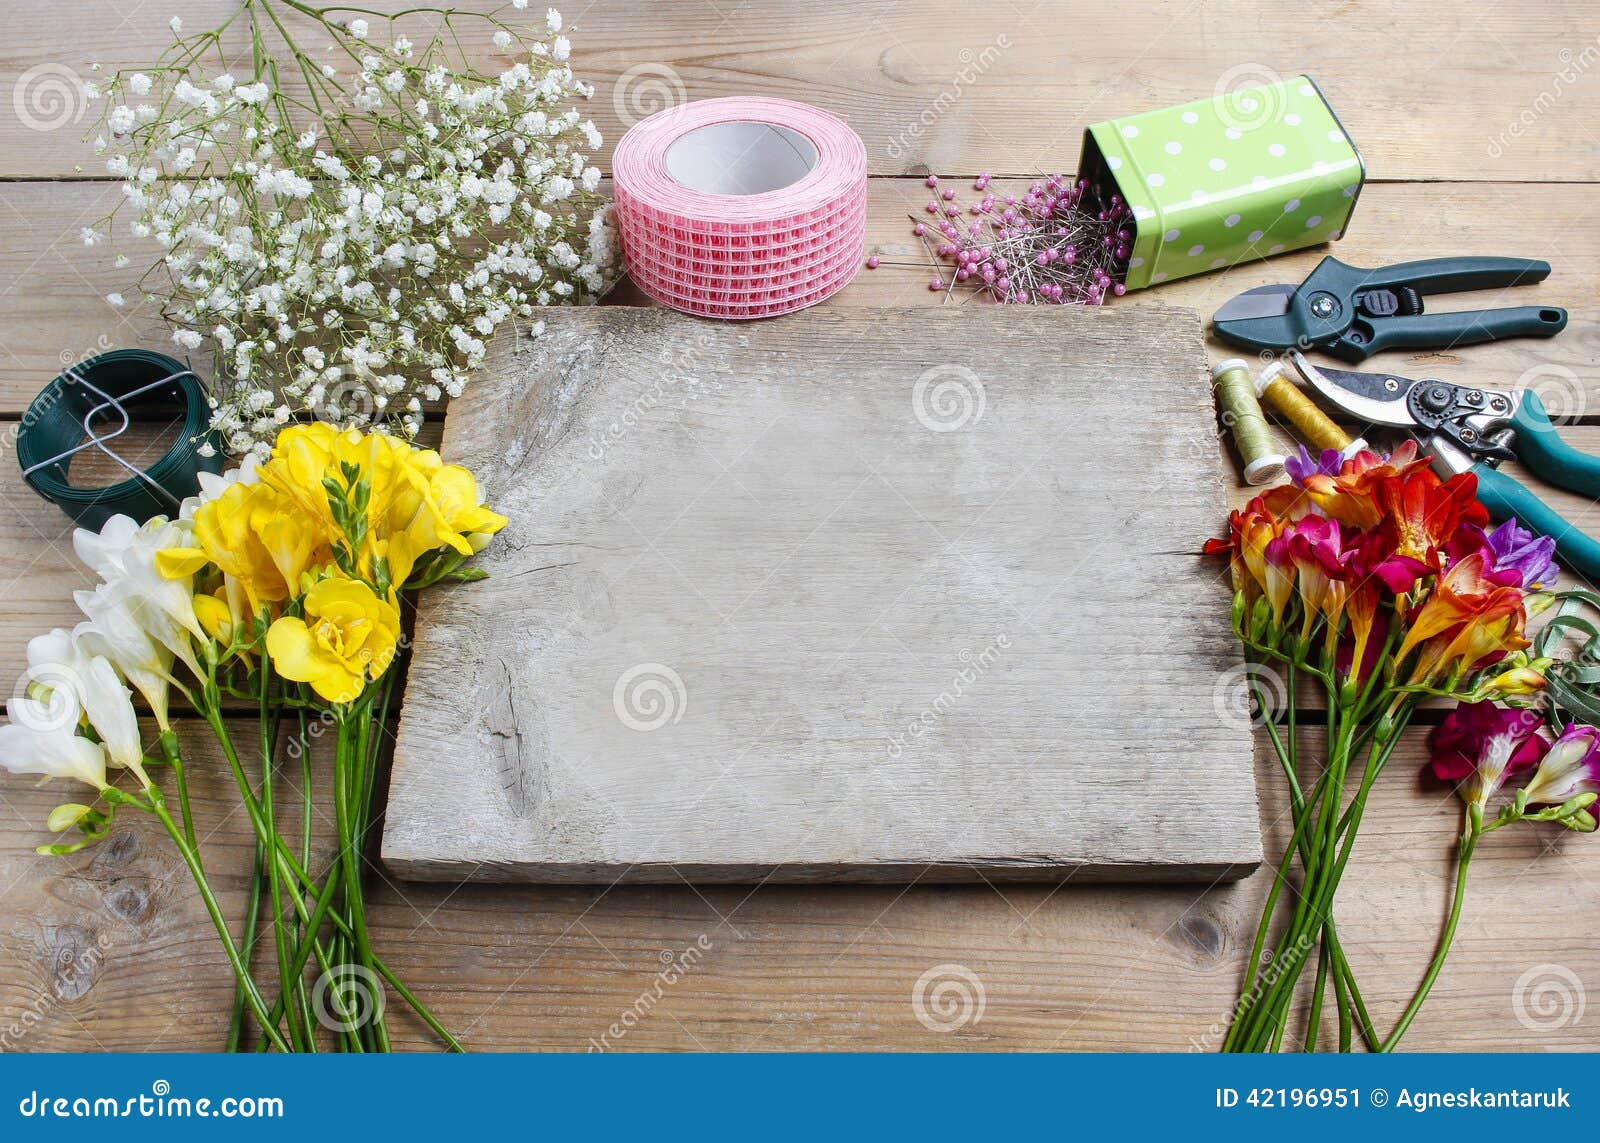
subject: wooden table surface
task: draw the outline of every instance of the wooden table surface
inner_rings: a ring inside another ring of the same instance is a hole
[[[1371,179],[1337,256],[1361,266],[1446,254],[1545,257],[1556,267],[1548,283],[1499,302],[1547,301],[1571,308],[1571,326],[1556,340],[1387,359],[1392,368],[1494,384],[1533,381],[1573,419],[1567,433],[1599,452],[1600,336],[1600,127],[1600,21],[1578,4],[1196,2],[1098,7],[1036,0],[778,3],[773,0],[602,0],[566,11],[577,69],[599,87],[591,111],[609,139],[653,99],[763,93],[808,100],[843,114],[866,141],[872,175],[869,247],[885,261],[827,304],[860,307],[929,302],[929,268],[905,217],[925,200],[922,176],[1029,175],[1073,170],[1084,125],[1209,95],[1242,76],[1314,75],[1363,151]],[[402,884],[378,872],[371,913],[377,946],[472,1049],[1186,1049],[1212,1048],[1233,1004],[1269,873],[1216,887],[1025,886],[520,888]],[[11,777],[0,783],[0,1049],[208,1049],[220,1045],[231,988],[221,950],[179,859],[144,822],[131,822],[98,848],[66,860],[34,857],[55,792]],[[106,254],[77,240],[117,193],[80,140],[88,119],[67,86],[64,106],[28,102],[55,81],[89,77],[89,62],[143,63],[162,46],[174,10],[194,29],[219,20],[231,1],[17,0],[0,55],[0,438],[10,445],[26,401],[65,363],[109,346],[165,343],[149,309],[111,310],[102,295],[131,285]],[[1584,1012],[1584,989],[1600,984],[1600,840],[1517,828],[1481,847],[1457,948],[1408,1044],[1414,1049],[1600,1049],[1600,1004]],[[1414,731],[1376,795],[1339,899],[1340,930],[1379,1024],[1392,1022],[1424,967],[1441,924],[1459,804],[1419,773],[1423,734]],[[15,677],[28,635],[75,618],[69,592],[83,582],[62,516],[27,490],[9,461],[0,465],[0,677]],[[248,832],[211,759],[195,759],[207,853],[231,916],[243,905]],[[1192,306],[1206,316],[1233,293],[1268,281],[1298,281],[1324,252],[1310,251],[1171,284],[1114,304]],[[1285,843],[1286,798],[1263,752],[1260,807],[1271,853]],[[948,1022],[913,1001],[945,981],[965,987],[973,1004]],[[1238,483],[1230,461],[1200,457],[1193,478]],[[396,1017],[400,1047],[432,1046],[419,1024]],[[692,966],[665,983],[662,966],[693,948]],[[1592,505],[1562,497],[1565,509],[1600,527]]]

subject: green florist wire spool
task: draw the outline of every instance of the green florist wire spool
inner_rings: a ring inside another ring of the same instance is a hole
[[[1285,459],[1262,411],[1247,363],[1243,359],[1231,358],[1216,364],[1212,374],[1220,421],[1231,433],[1244,465],[1244,478],[1249,485],[1261,485],[1273,482],[1283,475]]]
[[[125,514],[142,523],[156,515],[175,515],[182,499],[199,491],[199,472],[220,472],[224,458],[210,427],[210,409],[197,377],[185,365],[166,355],[138,349],[119,349],[104,353],[66,369],[37,395],[23,416],[17,439],[17,455],[24,479],[42,497],[53,502],[80,526],[96,530],[113,515]],[[130,408],[141,403],[180,408],[176,439],[159,459],[144,469],[109,446],[135,423]],[[68,474],[74,458],[93,448],[130,474],[127,479],[101,488],[72,484]],[[201,455],[201,445],[211,443],[210,456]]]

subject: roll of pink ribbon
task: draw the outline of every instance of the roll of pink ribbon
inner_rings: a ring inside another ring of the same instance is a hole
[[[865,144],[841,119],[817,108],[780,98],[738,97],[699,101],[661,111],[632,126],[617,144],[613,160],[614,205],[628,270],[639,287],[653,299],[684,312],[730,319],[750,319],[791,312],[819,302],[845,286],[860,268],[865,247],[867,182]]]

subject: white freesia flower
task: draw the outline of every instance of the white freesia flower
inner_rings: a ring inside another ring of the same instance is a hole
[[[64,727],[56,725],[41,703],[24,695],[14,695],[7,704],[8,724],[0,727],[0,766],[13,774],[71,778],[102,790],[107,786],[105,751],[101,746],[76,734],[74,725]]]
[[[87,653],[73,633],[58,628],[30,640],[27,649],[27,676],[33,692],[48,704],[69,699],[82,712],[103,743],[111,765],[140,771],[143,752],[131,695],[105,657]]]
[[[168,700],[174,655],[171,649],[153,637],[136,615],[132,605],[117,596],[103,584],[94,590],[74,592],[74,599],[89,620],[74,627],[73,636],[85,650],[108,659],[120,674],[144,697],[162,730],[169,729]],[[146,619],[154,609],[145,607]]]
[[[73,551],[116,593],[127,599],[147,601],[175,625],[203,641],[206,636],[194,613],[192,577],[169,579],[157,569],[157,553],[165,549],[193,547],[192,525],[186,520],[169,521],[158,516],[141,526],[125,515],[119,514],[109,518],[98,533],[83,529],[74,530]]]

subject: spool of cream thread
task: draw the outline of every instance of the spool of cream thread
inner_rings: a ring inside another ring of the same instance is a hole
[[[1262,370],[1255,382],[1255,392],[1288,420],[1317,451],[1334,450],[1347,457],[1367,445],[1363,439],[1353,440],[1289,379],[1281,361],[1273,361]]]
[[[1278,479],[1284,472],[1284,457],[1261,408],[1247,362],[1232,357],[1214,366],[1212,377],[1219,414],[1223,424],[1231,433],[1244,465],[1244,478],[1249,485],[1263,485]]]

